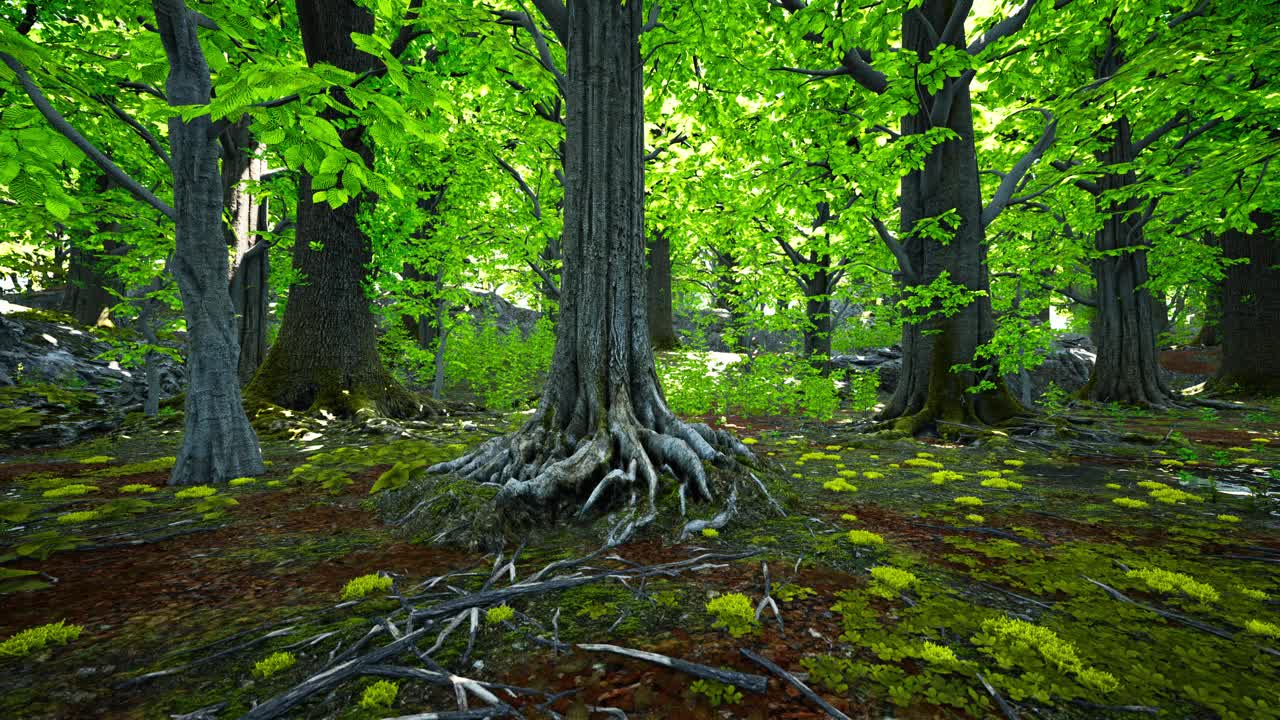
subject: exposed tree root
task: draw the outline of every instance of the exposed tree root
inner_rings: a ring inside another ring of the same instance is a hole
[[[727,471],[743,471],[739,461],[752,462],[756,460],[748,448],[727,432],[701,424],[685,423],[666,411],[645,413],[647,422],[640,421],[624,403],[611,408],[600,429],[581,438],[554,427],[542,412],[513,435],[491,439],[461,458],[431,466],[429,473],[453,473],[465,479],[502,486],[493,502],[505,519],[519,525],[544,525],[566,515],[583,518],[619,505],[621,500],[629,497],[628,512],[610,531],[611,544],[652,522],[656,516],[660,475],[668,471],[681,485],[681,492],[699,500],[712,501],[717,496],[707,466]],[[782,507],[764,491],[778,511]]]

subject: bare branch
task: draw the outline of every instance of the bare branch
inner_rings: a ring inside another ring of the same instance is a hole
[[[167,97],[164,92],[151,85],[145,83],[127,82],[121,82],[116,85],[123,89],[129,89],[151,95],[167,102]]]
[[[673,146],[685,143],[689,138],[682,133],[677,133],[674,137],[664,144],[656,147],[644,155],[644,159],[646,162],[654,160],[661,155],[663,151]]]
[[[1216,118],[1207,122],[1192,130],[1174,145],[1174,149],[1179,150],[1186,146],[1190,142],[1201,135],[1216,127],[1222,123],[1222,118]]]
[[[172,166],[172,159],[162,143],[137,120],[127,113],[105,95],[97,95],[93,97],[108,107],[118,119],[125,123],[136,132],[160,159],[168,166]]]
[[[157,197],[143,185],[130,176],[99,150],[62,116],[49,102],[41,90],[32,79],[25,66],[10,54],[0,52],[0,60],[13,71],[20,84],[37,109],[53,128],[69,140],[97,165],[106,174],[136,197],[159,211],[171,220],[176,220],[176,211]]]
[[[902,243],[897,240],[882,221],[876,215],[870,215],[870,220],[883,242],[898,262],[904,277],[908,283],[914,283],[919,279]]]
[[[1133,150],[1135,154],[1138,154],[1176,128],[1184,124],[1186,117],[1186,113],[1180,110],[1172,116],[1169,120],[1159,127],[1153,130],[1141,139],[1133,144]]]
[[[545,269],[532,261],[528,261],[529,267],[541,278],[544,283],[544,291],[549,297],[549,299],[558,301],[560,297],[560,290],[557,284]]]
[[[655,0],[651,6],[645,23],[640,30],[640,35],[664,26],[659,21],[659,17],[661,8],[661,4],[659,0]]]
[[[532,213],[536,219],[542,220],[542,209],[539,195],[533,191],[519,171],[508,163],[502,158],[495,154],[495,159],[502,168],[505,171],[515,180],[523,194],[529,199],[533,206]]]
[[[1039,160],[1056,139],[1057,120],[1046,111],[1042,111],[1046,124],[1041,136],[1035,145],[1015,163],[1008,173],[1004,175],[991,201],[982,212],[981,222],[984,229],[989,226],[1010,203],[1014,193],[1020,185],[1032,165]]]
[[[505,11],[494,11],[503,24],[522,28],[531,35],[537,52],[536,56],[520,48],[516,49],[536,60],[545,70],[552,74],[559,90],[562,95],[567,93],[567,79],[557,66],[546,39],[529,14],[523,12]],[[542,4],[559,1],[557,0],[543,0]],[[541,3],[534,2],[541,8]]]
[[[561,45],[566,45],[568,38],[568,19],[567,8],[562,0],[532,0],[534,5],[543,17]]]
[[[863,57],[864,51],[856,48],[846,52],[842,60],[842,66],[846,67],[852,78],[865,89],[877,94],[883,94],[887,89],[888,85],[886,76],[872,66],[869,59],[870,54],[866,52],[867,58]]]
[[[954,45],[958,43],[963,32],[964,25],[972,8],[973,0],[961,0],[954,8],[943,29],[938,39],[939,44],[945,44]]]
[[[975,40],[968,46],[967,51],[970,55],[978,55],[992,43],[1014,34],[1024,26],[1037,0],[1027,0],[1024,4],[1013,14],[999,22]]]

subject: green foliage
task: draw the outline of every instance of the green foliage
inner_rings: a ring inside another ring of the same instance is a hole
[[[20,570],[0,567],[0,594],[8,593],[23,592],[42,589],[51,585],[43,580],[41,575],[38,571],[28,570]]]
[[[808,598],[817,595],[816,591],[812,588],[789,583],[785,583],[774,588],[774,596],[783,602],[791,602]]]
[[[42,496],[46,498],[53,498],[74,497],[98,491],[98,487],[94,486],[76,483],[67,485],[42,492]]]
[[[392,579],[388,576],[376,574],[368,574],[350,580],[344,587],[341,593],[342,600],[350,600],[362,598],[374,593],[380,593],[390,591],[392,584]]]
[[[712,627],[723,627],[735,638],[749,634],[759,628],[759,623],[749,600],[746,596],[738,593],[729,593],[712,598],[706,605],[707,611],[717,618]]]
[[[743,695],[735,686],[717,681],[700,679],[691,684],[690,688],[694,693],[705,696],[712,707],[718,707],[723,704],[735,704],[742,701]]]
[[[6,408],[0,409],[0,433],[7,434],[14,433],[21,430],[39,427],[43,424],[43,416],[38,412],[30,408]]]
[[[258,677],[265,679],[294,666],[297,662],[295,657],[292,653],[285,651],[273,653],[254,664],[253,674]]]
[[[123,493],[152,493],[158,490],[156,487],[148,484],[142,484],[135,483],[131,484],[127,484],[120,487],[119,491]]]
[[[64,645],[79,638],[84,628],[78,625],[67,625],[64,620],[21,631],[0,642],[0,657],[22,657],[51,645]]]
[[[895,598],[902,592],[912,587],[918,582],[918,578],[911,572],[899,568],[888,566],[875,566],[870,571],[873,581],[868,591],[881,597],[888,598]]]
[[[389,469],[380,475],[370,490],[370,495],[388,489],[399,489],[408,483],[414,472],[427,467],[428,463],[423,460],[398,462]]]
[[[849,530],[846,536],[847,540],[854,545],[859,546],[879,546],[885,543],[884,538],[878,534],[868,531],[859,529]]]
[[[712,413],[719,414],[769,415],[792,414],[823,420],[831,419],[841,403],[837,384],[847,382],[851,393],[851,405],[864,410],[874,403],[874,395],[878,380],[873,373],[851,374],[837,372],[826,378],[806,360],[771,354],[761,354],[747,361],[735,356],[716,356],[705,352],[665,353],[658,358],[659,375],[671,410],[683,415],[696,416]]]
[[[398,695],[398,684],[387,680],[380,680],[365,688],[362,694],[359,707],[370,710],[384,710],[391,707]]]
[[[1055,672],[1072,675],[1084,686],[1106,693],[1118,689],[1118,683],[1112,674],[1086,666],[1079,657],[1073,644],[1060,638],[1056,633],[1045,627],[1014,618],[998,617],[983,622],[982,631],[971,639],[981,651],[991,655],[1002,668],[1018,668],[1024,671],[1020,678],[1026,685],[1015,687],[1014,700],[1029,696],[1042,701],[1048,701],[1047,675]]]
[[[451,388],[466,388],[487,408],[497,411],[507,411],[526,406],[541,390],[542,379],[550,365],[555,340],[554,329],[549,318],[540,318],[526,336],[517,329],[502,332],[492,320],[475,320],[467,314],[455,319],[449,329],[445,346],[445,379]],[[435,355],[418,347],[407,340],[397,348],[406,366],[420,378],[434,377]]]
[[[208,486],[200,485],[185,488],[180,490],[175,493],[174,497],[178,499],[193,499],[206,498],[215,495],[218,489]]]
[[[1143,581],[1148,587],[1159,592],[1168,593],[1182,592],[1194,599],[1203,603],[1216,602],[1221,598],[1219,592],[1210,585],[1198,581],[1187,575],[1158,568],[1140,568],[1127,572],[1126,577]]]
[[[99,513],[96,511],[78,511],[68,513],[58,516],[57,522],[61,524],[74,524],[92,521],[99,518]]]
[[[509,606],[504,604],[489,608],[486,612],[486,622],[492,625],[497,625],[510,620],[514,617],[514,610]]]

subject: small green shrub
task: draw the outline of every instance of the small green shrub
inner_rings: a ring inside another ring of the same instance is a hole
[[[706,610],[717,618],[712,627],[723,627],[735,638],[751,633],[759,626],[759,621],[755,618],[754,611],[748,598],[740,593],[730,593],[714,598],[706,604]]]
[[[231,479],[228,484],[232,487],[238,487],[256,483],[258,479],[250,477],[242,477]]]
[[[1150,507],[1149,503],[1143,500],[1123,497],[1112,498],[1112,503],[1119,506],[1131,509],[1142,509]]]
[[[1203,603],[1216,602],[1220,599],[1220,593],[1210,585],[1198,581],[1187,575],[1158,568],[1144,568],[1132,570],[1126,573],[1126,577],[1143,581],[1151,589],[1164,593],[1170,593],[1181,592]]]
[[[510,620],[514,617],[514,609],[504,604],[489,608],[486,612],[486,622],[492,625],[497,625]]]
[[[695,693],[705,696],[712,707],[717,707],[723,704],[734,704],[742,701],[743,695],[735,686],[711,680],[699,679],[689,687]]]
[[[344,587],[341,594],[343,600],[359,599],[376,592],[385,592],[391,589],[392,581],[390,577],[377,574],[368,574],[350,580]]]
[[[710,538],[714,538],[718,537],[720,533],[717,529],[708,527],[703,529],[700,533],[705,537]]]
[[[156,487],[148,484],[143,484],[135,483],[133,484],[127,484],[118,489],[122,493],[152,493],[158,490]]]
[[[192,499],[205,498],[213,495],[217,493],[217,489],[209,486],[200,485],[185,488],[176,492],[174,497],[178,499]]]
[[[389,708],[394,702],[398,693],[398,684],[385,680],[380,680],[365,688],[359,704],[361,708],[372,710],[379,710]]]
[[[42,649],[51,644],[64,645],[78,638],[83,631],[83,627],[78,625],[66,625],[64,620],[59,622],[28,629],[17,633],[0,643],[0,657],[20,657],[28,655],[34,651]]]
[[[973,641],[985,652],[991,654],[1004,667],[1027,666],[1030,657],[1038,656],[1050,667],[1058,671],[1075,676],[1081,684],[1103,692],[1111,692],[1118,688],[1118,682],[1111,674],[1087,667],[1079,657],[1073,644],[1061,638],[1051,629],[1015,618],[1001,617],[986,620],[982,624],[982,632],[974,636]],[[1035,666],[1028,668],[1028,674],[1036,673]]]
[[[874,546],[883,545],[885,542],[883,537],[875,533],[865,530],[856,529],[848,531],[846,537],[852,544],[860,546]]]
[[[774,596],[783,602],[790,602],[807,598],[817,594],[815,590],[809,587],[802,586],[788,583],[777,586],[774,590]]]
[[[913,586],[918,582],[918,578],[911,572],[890,566],[879,566],[871,568],[870,573],[874,580],[868,590],[873,594],[887,598],[897,597],[899,593]]]
[[[95,511],[79,511],[64,514],[57,517],[57,522],[63,524],[71,524],[88,522],[99,518],[99,513]]]
[[[264,679],[268,678],[295,665],[297,660],[292,653],[286,651],[282,652],[276,652],[257,662],[254,667],[253,674]]]
[[[974,507],[981,506],[984,504],[982,500],[973,496],[960,496],[953,498],[953,502],[961,505]]]
[[[1280,639],[1280,625],[1265,621],[1255,619],[1251,619],[1245,622],[1245,631],[1253,634],[1257,634],[1276,639]]]
[[[98,487],[84,484],[71,484],[42,492],[42,496],[46,498],[51,498],[74,497],[98,491]]]

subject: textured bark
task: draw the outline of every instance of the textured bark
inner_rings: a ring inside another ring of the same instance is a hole
[[[187,390],[185,405],[185,436],[169,481],[173,486],[221,482],[237,477],[261,474],[265,470],[256,437],[242,408],[237,373],[238,353],[231,302],[227,289],[228,260],[222,226],[222,192],[217,146],[208,116],[200,116],[186,122],[178,114],[169,119],[169,139],[173,164],[176,245],[172,268],[182,299],[188,335]],[[172,107],[208,104],[211,94],[210,72],[198,39],[196,18],[181,0],[153,0],[156,22],[170,64],[165,92]]]
[[[648,254],[647,278],[648,317],[650,340],[653,347],[658,350],[668,350],[676,347],[677,339],[674,328],[670,248],[670,240],[664,231],[655,229],[650,235]]]
[[[953,371],[954,366],[975,365],[974,350],[991,339],[995,328],[990,300],[982,201],[977,162],[969,87],[966,82],[957,88],[944,124],[959,137],[934,147],[925,160],[924,168],[903,178],[901,194],[901,241],[920,285],[928,285],[946,271],[949,281],[981,294],[949,317],[917,317],[903,325],[903,364],[899,383],[880,418],[900,420],[900,428],[914,432],[939,420],[967,423],[999,423],[1021,411],[994,368]],[[928,59],[937,45],[936,35],[921,24],[923,18],[937,28],[945,26],[953,4],[944,0],[924,0],[920,14],[905,13],[903,23],[904,47]],[[917,221],[955,209],[961,222],[946,245],[921,237],[914,231]],[[902,135],[919,135],[932,128],[928,110],[943,100],[948,86],[961,80],[953,78],[918,112],[903,119]],[[984,381],[993,384],[993,389],[970,392]],[[966,42],[961,31],[954,43],[963,48]],[[923,87],[916,88],[922,97],[929,92]]]
[[[703,463],[729,461],[712,443],[749,455],[746,448],[722,431],[682,423],[667,408],[656,374],[648,333],[644,227],[643,90],[638,34],[643,22],[641,3],[612,0],[571,0],[567,9],[566,178],[561,311],[555,353],[539,407],[529,422],[513,435],[489,441],[468,456],[432,467],[433,472],[457,472],[467,478],[504,483],[495,501],[509,520],[542,523],[556,520],[565,508],[588,510],[638,490],[648,494],[650,512],[631,527],[653,519],[659,469],[666,465],[701,498],[712,497]]]
[[[260,201],[247,191],[246,184],[261,179],[266,172],[266,160],[256,157],[256,146],[246,119],[223,132],[223,195],[227,218],[226,229],[228,246],[232,248],[230,291],[237,321],[237,336],[240,349],[238,372],[242,384],[247,384],[267,354],[269,272],[269,249],[261,234],[267,230],[268,210],[265,200]]]
[[[1229,231],[1222,238],[1224,253],[1228,259],[1249,259],[1248,263],[1229,266],[1223,285],[1221,304],[1222,363],[1216,383],[1225,388],[1236,386],[1245,393],[1264,395],[1280,395],[1280,230],[1274,213],[1255,212],[1251,219],[1258,225],[1252,233]]]
[[[1097,356],[1090,380],[1082,391],[1082,397],[1101,402],[1115,402],[1163,409],[1174,404],[1173,395],[1160,375],[1156,345],[1156,315],[1152,297],[1145,285],[1149,279],[1147,244],[1143,231],[1142,204],[1138,198],[1115,200],[1113,194],[1136,183],[1136,173],[1132,170],[1106,173],[1098,181],[1098,192],[1095,197],[1099,212],[1107,217],[1095,237],[1096,257],[1091,261],[1096,288],[1095,341],[1097,345]],[[1109,167],[1132,163],[1136,154],[1129,120],[1122,116],[1111,125],[1111,145],[1099,154],[1099,161]],[[1115,47],[1095,65],[1098,78],[1113,76],[1124,61]]]
[[[356,220],[363,204],[374,201],[363,193],[337,208],[313,201],[312,176],[302,173],[300,181],[293,263],[304,279],[292,287],[278,337],[246,391],[251,398],[298,410],[325,409],[345,416],[372,411],[397,418],[418,414],[421,404],[384,369],[376,346],[376,323],[363,287],[372,255],[370,243]],[[376,68],[377,59],[354,48],[351,33],[373,33],[373,15],[351,0],[298,0],[297,8],[305,53],[309,64],[326,63],[357,73]],[[341,132],[342,143],[372,165],[373,154],[363,139],[363,130],[359,125]],[[332,121],[342,119],[332,110],[325,116]]]

